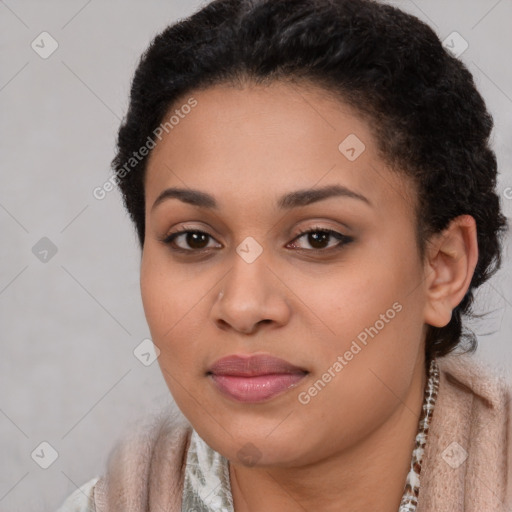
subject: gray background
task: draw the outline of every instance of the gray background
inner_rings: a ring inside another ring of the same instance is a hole
[[[100,202],[91,193],[109,177],[117,128],[127,106],[131,76],[140,55],[155,34],[169,24],[192,13],[203,2],[182,0],[150,1],[0,1],[0,140],[1,162],[0,213],[0,315],[2,355],[0,359],[0,511],[54,511],[76,487],[102,472],[109,450],[134,421],[173,403],[156,363],[145,367],[132,352],[150,334],[144,318],[139,287],[139,254],[134,230],[124,210],[117,189]],[[468,64],[495,120],[494,145],[501,169],[499,189],[506,215],[512,217],[512,176],[511,168],[512,100],[511,34],[512,0],[401,1],[393,3],[427,21],[443,40],[457,30],[470,45],[460,58]],[[512,361],[512,265],[509,236],[505,249],[505,265],[498,275],[477,293],[477,311],[491,311],[484,320],[473,324],[480,343],[476,356],[509,375]],[[60,46],[48,59],[41,58],[30,45],[44,30],[50,33]],[[50,443],[60,455],[48,469],[41,469],[30,455],[44,441]],[[41,262],[32,249],[44,236],[58,249]]]

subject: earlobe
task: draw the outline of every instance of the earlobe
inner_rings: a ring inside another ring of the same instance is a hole
[[[425,272],[426,277],[425,286],[426,299],[424,317],[425,323],[436,327],[444,327],[450,322],[453,310],[463,299],[470,285],[478,259],[478,249],[476,223],[473,217],[469,215],[462,215],[452,220],[449,226],[441,233],[431,239],[427,247],[427,256]]]

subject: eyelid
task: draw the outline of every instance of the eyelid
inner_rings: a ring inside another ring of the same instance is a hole
[[[192,225],[185,223],[180,223],[160,237],[158,237],[159,241],[163,241],[174,234],[180,234],[184,232],[191,232],[189,231],[198,232],[202,232],[209,235],[214,239],[216,235],[209,234],[211,231],[215,231],[210,226]]]

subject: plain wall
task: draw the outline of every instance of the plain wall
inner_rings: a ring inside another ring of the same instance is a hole
[[[167,25],[194,12],[201,2],[191,0],[141,1],[48,1],[6,0],[0,3],[0,175],[0,317],[2,354],[0,358],[0,511],[52,511],[79,485],[102,473],[108,452],[132,422],[173,402],[156,363],[145,367],[132,352],[150,334],[144,316],[139,290],[139,254],[135,233],[116,189],[98,201],[91,192],[108,179],[117,129],[127,107],[130,80],[140,55],[153,37]],[[427,21],[443,39],[457,30],[470,45],[460,58],[469,66],[495,120],[494,143],[501,171],[498,188],[506,215],[512,218],[512,66],[511,1],[457,0],[406,0],[393,3]],[[510,375],[512,359],[512,261],[508,236],[503,269],[478,292],[476,311],[490,311],[485,319],[472,323],[480,341],[476,356]],[[58,459],[47,469],[40,468],[30,455],[45,440],[58,451]],[[30,45],[45,30],[58,42],[58,48],[47,60],[40,57]],[[40,261],[44,250],[49,250],[47,261]]]

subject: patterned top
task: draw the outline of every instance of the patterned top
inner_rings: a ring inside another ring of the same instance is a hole
[[[199,436],[196,431],[192,430],[187,456],[182,501],[181,512],[234,512],[229,473],[229,461],[223,456],[208,446]],[[410,470],[407,476],[401,501],[398,512],[416,512],[420,485],[420,471],[429,428],[439,387],[439,367],[434,357],[428,364],[427,381],[424,393],[423,405],[419,420],[418,429],[412,454]]]

